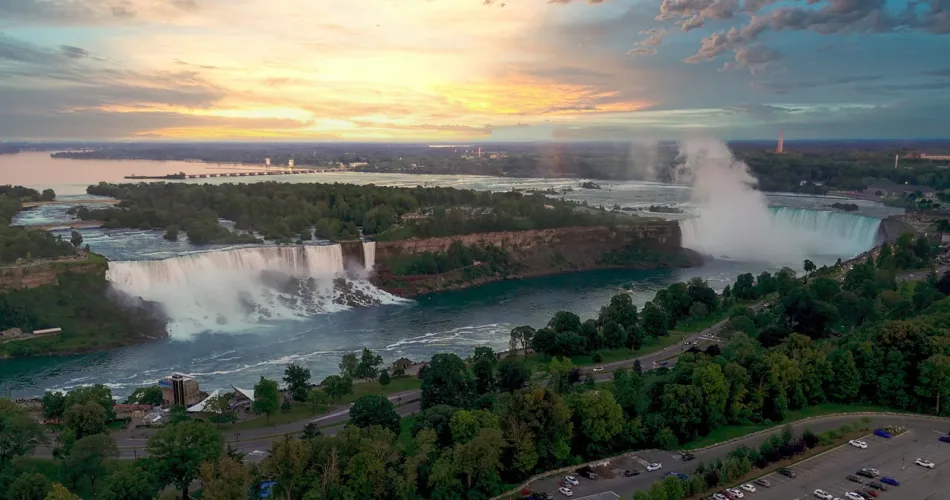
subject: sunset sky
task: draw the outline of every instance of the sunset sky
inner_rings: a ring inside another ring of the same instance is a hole
[[[950,138],[950,0],[927,0],[912,3],[877,0],[789,1],[755,0],[0,0],[0,141],[17,139],[413,141],[494,141],[674,138],[699,135],[726,138],[774,138],[782,127],[787,138]]]

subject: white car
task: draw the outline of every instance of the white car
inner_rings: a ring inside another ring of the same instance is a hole
[[[917,465],[928,468],[932,469],[936,466],[933,462],[919,458],[917,458],[915,462]]]
[[[820,489],[816,489],[814,492],[814,496],[823,500],[833,500],[833,495],[825,491]]]
[[[850,492],[845,493],[846,498],[849,500],[865,500],[863,496],[857,493],[848,491]]]
[[[663,467],[661,463],[652,463],[647,466],[647,471],[651,472],[659,470]]]
[[[733,488],[731,489],[727,489],[726,491],[733,495],[736,498],[742,498],[744,497],[744,493],[738,489]]]
[[[850,439],[849,444],[854,447],[863,449],[867,449],[868,445],[865,441],[857,440],[851,440]]]
[[[576,486],[579,485],[579,481],[573,476],[569,475],[565,477],[565,480],[572,485]]]
[[[728,498],[723,495],[719,493],[715,493],[714,492],[713,497],[715,500],[728,500]]]
[[[562,494],[569,497],[573,496],[573,493],[571,489],[565,487],[561,487],[558,491]]]
[[[741,484],[741,488],[746,491],[752,493],[750,492],[755,492],[756,490],[755,486],[749,483]]]
[[[605,369],[601,366],[596,366],[591,370],[594,372],[601,372]]]

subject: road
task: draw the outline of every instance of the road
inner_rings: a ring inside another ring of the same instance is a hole
[[[699,463],[709,464],[718,459],[724,459],[730,451],[741,445],[757,448],[770,437],[783,432],[785,426],[779,425],[769,432],[748,436],[742,439],[693,453],[696,457],[694,461],[682,462],[680,453],[660,450],[646,450],[637,452],[635,456],[620,458],[612,461],[608,467],[616,471],[614,478],[593,480],[578,478],[581,483],[573,488],[574,497],[583,497],[612,491],[617,494],[628,498],[634,490],[646,490],[656,481],[662,480],[664,473],[671,471],[689,474],[694,472]],[[923,434],[932,434],[935,429],[945,432],[950,426],[950,419],[935,420],[931,418],[912,415],[875,415],[868,417],[872,420],[869,425],[873,428],[891,425],[899,425]],[[792,424],[793,432],[800,434],[806,427],[816,433],[836,429],[843,424],[851,423],[861,418],[860,414],[859,415],[831,416]],[[558,484],[564,477],[558,476],[544,479],[534,483],[528,488],[534,491],[545,492],[560,496],[557,492]],[[629,478],[622,477],[622,470],[634,468],[644,471],[640,475]],[[645,472],[646,463],[660,462],[664,467],[656,472]]]

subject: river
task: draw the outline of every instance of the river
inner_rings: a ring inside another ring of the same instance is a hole
[[[175,371],[196,376],[203,389],[252,386],[261,376],[279,379],[285,365],[294,361],[310,368],[316,381],[336,372],[341,355],[366,347],[380,353],[388,362],[403,357],[423,361],[436,352],[454,352],[465,356],[478,346],[506,349],[510,330],[519,325],[543,326],[557,310],[570,310],[585,318],[594,316],[613,294],[623,291],[623,284],[631,284],[635,303],[642,305],[662,286],[701,275],[719,289],[741,273],[775,269],[774,265],[714,260],[699,268],[671,271],[596,271],[496,283],[468,290],[436,294],[405,303],[355,309],[292,320],[259,322],[239,331],[210,331],[93,354],[6,360],[0,363],[0,393],[16,397],[34,396],[51,389],[65,389],[91,383],[106,383],[120,396]],[[486,190],[572,188],[562,196],[596,205],[643,208],[653,204],[675,205],[689,211],[690,188],[643,182],[598,182],[604,189],[579,189],[579,179],[522,179],[469,176],[423,176],[403,174],[368,174],[344,172],[249,178],[241,181],[339,182],[401,186],[433,185]],[[47,152],[0,156],[0,175],[5,183],[20,184],[40,189],[53,188],[61,198],[82,197],[86,186],[100,181],[123,182],[125,174],[160,175],[182,171],[193,173],[216,171],[222,166],[185,162],[119,161],[51,159]],[[801,217],[835,202],[836,198],[769,194],[769,203],[803,210],[790,215],[778,208],[774,212],[794,224],[812,224],[811,231],[840,239],[840,245],[821,255],[826,260],[851,257],[870,246],[876,226],[857,215],[835,214],[830,223],[827,217]],[[81,231],[93,250],[118,261],[166,258],[201,250],[185,242],[165,242],[157,231],[87,229]],[[22,213],[15,222],[22,224],[48,223],[67,219],[64,206],[50,206]],[[895,210],[858,200],[862,215],[882,218]],[[839,235],[842,226],[867,228],[864,234]],[[182,182],[229,182],[214,179]],[[854,224],[842,218],[856,217]]]

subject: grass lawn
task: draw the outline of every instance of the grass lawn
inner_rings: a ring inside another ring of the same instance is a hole
[[[325,406],[313,414],[309,404],[302,402],[292,402],[291,409],[287,412],[279,411],[270,417],[269,422],[263,415],[251,419],[220,427],[225,431],[237,431],[263,428],[286,424],[305,420],[309,420],[351,403],[360,397],[368,395],[386,395],[420,388],[422,382],[416,377],[407,377],[394,378],[388,386],[383,386],[376,382],[357,382],[353,384],[353,394],[346,396],[332,406]]]
[[[895,411],[883,407],[864,405],[830,404],[812,406],[801,410],[790,411],[786,419],[781,422],[731,426],[722,427],[715,430],[708,435],[682,445],[680,449],[689,450],[705,447],[761,431],[808,418],[838,413]]]
[[[624,348],[602,350],[598,351],[604,359],[599,363],[594,363],[593,354],[572,356],[571,360],[574,366],[587,366],[613,362],[636,358],[658,351],[682,341],[687,335],[678,333],[672,333],[668,336],[657,338],[647,338],[639,350],[632,350]],[[544,371],[553,357],[543,354],[530,354],[527,359],[527,365],[534,372]]]

